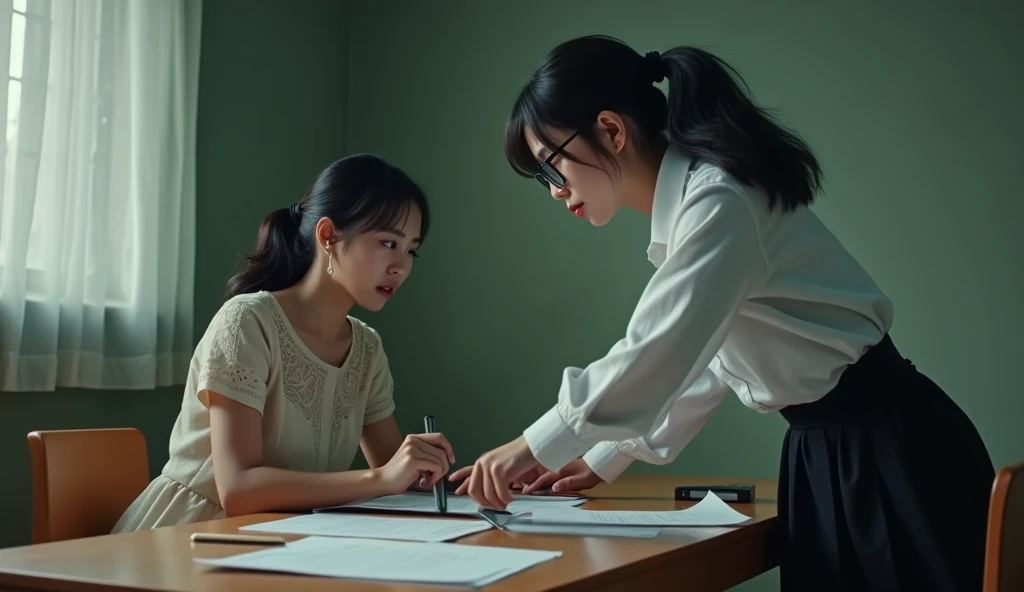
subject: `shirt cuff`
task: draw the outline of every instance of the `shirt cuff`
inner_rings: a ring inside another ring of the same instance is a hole
[[[535,459],[549,471],[558,471],[571,461],[579,457],[591,447],[588,443],[579,438],[565,422],[559,414],[556,408],[552,408],[524,431],[523,435]]]
[[[599,476],[606,483],[611,483],[616,480],[635,459],[619,452],[612,442],[601,442],[584,455],[583,459],[593,472]]]

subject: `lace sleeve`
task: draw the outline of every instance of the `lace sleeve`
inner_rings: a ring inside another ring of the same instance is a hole
[[[387,357],[379,340],[378,340],[375,354],[376,362],[371,379],[363,422],[366,425],[382,420],[393,414],[395,407],[393,396],[393,379],[391,374]]]
[[[215,316],[202,340],[197,358],[198,372],[197,392],[203,404],[209,406],[205,391],[210,390],[257,410],[262,414],[267,394],[267,381],[270,368],[271,351],[267,338],[256,316],[247,303],[234,300],[225,304]]]

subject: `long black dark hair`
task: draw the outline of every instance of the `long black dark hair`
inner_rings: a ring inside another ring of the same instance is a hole
[[[331,219],[341,241],[348,241],[353,235],[395,227],[415,205],[422,217],[420,237],[425,240],[430,225],[429,209],[424,192],[408,175],[378,156],[359,154],[337,160],[321,172],[298,203],[272,212],[265,217],[259,230],[256,252],[245,258],[243,266],[227,283],[226,299],[245,293],[282,290],[296,284],[309,270],[315,255],[315,230],[317,222],[324,217]]]
[[[821,168],[815,156],[800,137],[782,127],[766,110],[756,105],[749,96],[749,90],[739,73],[717,56],[696,47],[680,46],[659,54],[653,51],[643,56],[617,39],[605,36],[585,36],[560,44],[547,55],[517,97],[506,124],[505,150],[509,163],[522,176],[534,176],[539,166],[524,137],[528,129],[552,151],[559,143],[553,142],[548,129],[576,130],[601,156],[611,158],[596,141],[595,121],[600,111],[614,111],[638,127],[637,149],[646,150],[672,145],[691,156],[716,164],[744,184],[758,186],[767,193],[770,209],[780,204],[784,211],[811,204],[821,185]],[[653,84],[668,78],[668,98]],[[575,161],[570,150],[564,156]]]

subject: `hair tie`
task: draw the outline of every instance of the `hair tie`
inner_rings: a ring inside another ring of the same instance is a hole
[[[660,83],[665,79],[666,73],[665,65],[659,52],[655,51],[652,51],[645,54],[645,58],[650,77],[654,83]]]
[[[288,209],[290,214],[293,219],[297,222],[301,221],[301,214],[300,207],[298,203],[292,203]]]

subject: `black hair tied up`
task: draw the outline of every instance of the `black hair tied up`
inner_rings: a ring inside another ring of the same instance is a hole
[[[651,78],[654,83],[660,83],[666,78],[666,69],[664,63],[662,62],[660,53],[656,51],[646,53],[645,56],[646,64]]]
[[[404,172],[377,156],[365,154],[358,154],[337,160],[322,171],[300,201],[269,213],[260,227],[256,252],[245,258],[244,266],[228,281],[226,298],[230,299],[238,294],[285,289],[297,283],[311,267],[318,246],[315,239],[316,226],[320,219],[327,217],[332,221],[338,238],[344,242],[357,234],[399,227],[412,208],[417,208],[421,215],[420,239],[425,241],[430,222],[429,210],[425,194]]]
[[[821,167],[804,141],[778,123],[767,111],[754,103],[740,74],[720,58],[697,47],[679,46],[662,53],[649,52],[642,56],[617,39],[605,36],[587,36],[571,40],[554,48],[531,76],[514,103],[506,125],[505,152],[509,163],[518,174],[532,178],[539,166],[526,141],[526,129],[551,150],[559,144],[551,139],[551,130],[579,131],[579,135],[604,157],[612,157],[596,142],[595,123],[599,112],[611,110],[633,123],[637,149],[654,152],[670,145],[691,156],[719,166],[744,184],[761,187],[767,195],[770,209],[780,205],[784,211],[811,204],[821,185]],[[668,79],[668,97],[654,84]],[[570,150],[564,157],[575,160]]]

